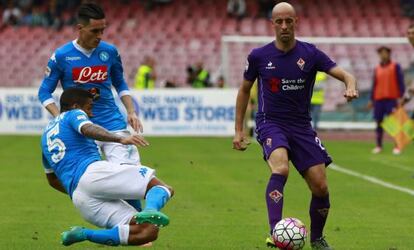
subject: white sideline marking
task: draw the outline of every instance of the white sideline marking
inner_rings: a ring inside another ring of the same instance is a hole
[[[331,164],[330,163],[329,168],[334,170],[340,172],[362,179],[375,184],[402,192],[406,193],[410,195],[414,196],[414,190],[396,185],[386,182],[374,177],[366,175],[350,170],[341,167],[335,164]]]
[[[369,160],[375,162],[394,168],[407,171],[413,173],[414,173],[414,169],[400,164],[395,163],[391,163],[390,161],[374,158],[370,158]]]

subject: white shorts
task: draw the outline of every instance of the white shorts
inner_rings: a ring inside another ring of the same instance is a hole
[[[120,164],[125,164],[140,165],[140,156],[137,147],[134,145],[125,145],[118,143],[113,142],[109,142],[95,141],[99,147],[102,153],[104,154],[107,161]],[[121,131],[114,131],[115,134],[125,136],[129,136],[132,134],[127,130],[123,130]]]
[[[148,183],[151,179],[155,177],[155,170],[144,166],[140,166],[122,165],[111,163],[107,161],[99,161],[90,164],[85,172],[80,179],[78,184],[72,196],[72,200],[75,206],[80,212],[83,218],[87,221],[101,228],[112,228],[118,225],[129,224],[130,220],[137,212],[134,208],[123,200],[129,200],[144,199]]]

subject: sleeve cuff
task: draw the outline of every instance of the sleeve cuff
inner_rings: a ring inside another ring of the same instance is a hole
[[[92,122],[90,121],[85,121],[81,123],[80,123],[78,127],[78,131],[81,135],[82,134],[81,130],[82,126],[86,125],[87,124],[92,124]]]
[[[52,103],[56,103],[55,102],[53,98],[50,98],[48,99],[43,102],[42,103],[43,106],[45,107],[50,104]]]
[[[123,91],[122,91],[118,93],[119,97],[121,97],[127,95],[131,96],[131,94],[129,90],[125,90]]]

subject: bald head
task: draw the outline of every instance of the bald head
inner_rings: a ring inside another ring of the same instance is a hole
[[[292,17],[296,17],[296,13],[294,7],[290,4],[286,2],[282,2],[275,5],[272,11],[272,19],[273,19],[277,16],[281,15],[282,14],[286,14],[291,16]]]
[[[296,13],[294,7],[290,4],[285,2],[281,2],[274,6],[272,13],[272,25],[274,28],[276,36],[276,45],[279,49],[288,50],[292,48],[295,44],[295,32],[297,20]]]

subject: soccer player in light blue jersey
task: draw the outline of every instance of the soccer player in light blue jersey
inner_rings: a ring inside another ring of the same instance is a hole
[[[89,118],[92,114],[93,95],[86,90],[79,88],[69,88],[63,92],[60,101],[61,113],[48,124],[42,136],[41,141],[43,163],[49,184],[54,188],[70,196],[74,205],[78,209],[85,220],[103,229],[94,230],[80,227],[74,227],[69,231],[62,233],[62,244],[67,246],[77,242],[88,240],[96,243],[110,245],[141,245],[157,239],[159,227],[169,225],[169,218],[164,214],[160,210],[173,195],[173,189],[156,178],[154,170],[145,166],[131,165],[123,165],[101,160],[95,140],[121,143],[125,145],[147,146],[148,142],[140,135],[121,135],[113,133],[94,123]],[[139,212],[123,200],[130,199],[142,199],[146,198],[146,205],[143,211]]]
[[[333,161],[315,132],[311,127],[310,106],[311,97],[317,71],[325,72],[344,83],[345,87],[344,97],[349,101],[358,97],[355,78],[332,61],[328,56],[313,45],[295,39],[295,30],[297,23],[297,17],[293,6],[285,2],[276,4],[272,11],[272,23],[276,36],[276,40],[252,51],[248,57],[243,83],[239,90],[236,103],[235,135],[233,141],[233,147],[237,150],[245,150],[248,144],[243,133],[243,122],[252,85],[257,78],[258,84],[258,111],[256,115],[256,126],[257,138],[263,149],[263,158],[267,163],[271,173],[266,190],[266,199],[270,232],[282,217],[284,194],[283,190],[289,174],[289,162],[290,160],[306,182],[311,192],[311,198],[309,212],[311,222],[310,229],[311,248],[315,250],[331,250],[323,235],[323,231],[330,207],[330,202],[325,168]],[[276,247],[272,239],[268,237],[266,241],[269,247]]]
[[[111,87],[114,87],[121,99],[127,111],[127,121],[136,132],[142,132],[142,125],[136,114],[127,84],[123,75],[123,68],[120,55],[115,46],[101,40],[106,24],[105,14],[99,5],[92,3],[86,3],[81,5],[78,11],[78,38],[65,44],[56,50],[50,58],[46,69],[45,76],[38,92],[39,99],[48,111],[56,118],[59,114],[59,110],[53,99],[52,94],[55,90],[59,81],[63,89],[74,87],[86,89],[96,96],[93,107],[93,114],[92,121],[112,132],[122,135],[128,135],[127,124],[115,102]],[[125,145],[115,142],[107,142],[97,141],[98,145],[108,161],[116,163],[140,165],[140,157],[137,148],[132,145]],[[141,206],[139,201],[127,201],[139,210]]]

